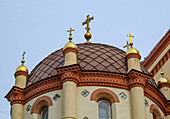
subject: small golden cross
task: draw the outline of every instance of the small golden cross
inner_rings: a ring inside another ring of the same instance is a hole
[[[71,29],[66,31],[71,33],[68,35],[72,36],[71,32],[75,30],[71,28],[69,28]]]
[[[26,52],[24,51],[22,55],[24,61],[24,56]]]
[[[130,37],[129,41],[130,40],[129,46],[130,44],[131,48],[133,46],[132,37],[135,37],[131,35],[131,33],[128,34],[130,35],[126,35]]]
[[[126,44],[127,43],[125,46],[122,47],[125,48],[127,47],[128,50],[129,48],[129,44],[127,40]]]
[[[88,34],[90,30],[89,23],[90,21],[94,19],[93,15],[90,19],[89,15],[87,15],[87,19],[81,24],[83,25],[87,24],[87,27],[84,28],[88,31],[87,32]]]

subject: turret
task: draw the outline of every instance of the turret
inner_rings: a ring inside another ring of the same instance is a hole
[[[22,64],[19,66],[17,68],[14,75],[15,77],[15,86],[19,87],[20,88],[25,88],[27,80],[28,74],[28,70],[26,66],[24,65],[25,61],[24,59],[25,51],[22,56],[23,56],[23,59],[21,61]]]
[[[140,61],[141,57],[139,51],[135,48],[133,46],[132,39],[131,38],[135,36],[130,35],[132,34],[130,32],[129,35],[126,35],[130,37],[130,43],[129,44],[127,40],[127,45],[123,47],[125,48],[126,46],[127,48],[126,55],[125,59],[126,58],[127,63],[128,67],[128,71],[126,72],[128,72],[133,69],[140,71],[141,71],[140,65]],[[129,47],[130,45],[130,49]]]
[[[161,78],[159,79],[157,84],[159,89],[166,98],[168,100],[170,100],[170,94],[169,96],[170,92],[170,80],[169,80],[164,76],[164,72],[162,70],[161,74]]]
[[[131,95],[131,108],[132,108],[132,119],[146,119],[146,109],[145,108],[144,100],[146,99],[144,98],[144,86],[145,86],[145,82],[147,82],[147,80],[139,76],[135,76],[134,73],[138,73],[136,71],[133,71],[133,69],[137,70],[137,71],[141,71],[141,68],[140,68],[140,58],[142,57],[140,56],[139,51],[133,47],[132,39],[131,39],[132,37],[135,37],[131,35],[131,33],[129,33],[129,35],[127,35],[128,36],[131,38],[129,40],[130,40],[130,43],[128,43],[128,41],[127,41],[127,45],[126,46],[124,46],[124,48],[127,47],[126,56],[125,58],[126,58],[127,66],[128,67],[128,71],[127,71],[129,74],[128,74],[128,77],[129,77],[129,83],[130,85],[129,86],[130,87],[130,95]],[[140,72],[138,72],[140,74]],[[130,45],[130,48],[129,48]],[[134,72],[134,73],[131,72]]]
[[[71,32],[75,30],[71,28],[69,28],[71,29],[66,32],[70,32],[69,36],[70,34],[69,38],[69,42],[67,43],[66,44],[63,49],[64,58],[65,58],[64,62],[64,66],[72,65],[73,64],[77,64],[77,55],[78,51],[77,47],[72,41],[72,36]]]

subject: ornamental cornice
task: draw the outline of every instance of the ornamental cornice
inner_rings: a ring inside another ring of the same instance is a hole
[[[64,68],[60,69],[60,74],[53,77],[42,80],[29,86],[24,89],[19,88],[15,86],[10,90],[6,97],[11,104],[11,105],[17,103],[24,104],[31,100],[32,99],[40,95],[53,91],[62,89],[62,84],[66,81],[73,81],[77,84],[78,88],[80,86],[103,86],[117,88],[128,90],[130,90],[131,87],[136,86],[140,86],[144,88],[145,96],[152,100],[155,104],[157,104],[164,113],[165,114],[169,114],[170,112],[170,102],[168,102],[158,89],[155,88],[151,85],[147,83],[146,82],[144,86],[144,82],[148,81],[150,77],[150,76],[137,71],[130,71],[129,75],[125,74],[111,73],[103,72],[83,71],[79,70],[79,65],[73,65],[74,68]],[[69,75],[74,75],[72,76]]]
[[[22,75],[26,77],[28,77],[28,73],[23,71],[18,71],[13,75],[16,77],[20,75]]]
[[[63,53],[64,54],[69,53],[67,52],[72,52],[76,54],[78,54],[78,50],[74,48],[68,48],[64,50]]]
[[[152,100],[153,102],[157,104],[164,113],[165,115],[166,113],[166,106],[165,106],[167,102],[167,101],[163,95],[157,90],[159,89],[154,88],[154,87],[147,83],[145,86],[144,93],[145,91],[144,95],[145,93],[145,96]]]
[[[129,87],[130,89],[134,87],[140,87],[144,88],[147,81],[148,82],[150,80],[151,76],[140,72],[136,70],[131,70],[128,74]]]
[[[31,85],[24,90],[25,92],[25,103],[34,98],[45,93],[46,93],[56,90],[62,89],[61,81],[60,80],[58,76],[56,77],[55,77],[43,80],[42,81],[37,83],[33,85]]]
[[[11,104],[12,105],[16,103],[23,104],[24,104],[24,99],[25,101],[24,94],[24,89],[18,88],[20,87],[13,86],[13,87],[10,91],[5,97],[6,99],[7,97],[7,99]]]
[[[75,65],[71,65],[62,67],[56,69],[59,75],[61,76],[63,73],[72,72],[80,73],[81,72],[81,68],[80,68],[79,64],[73,64]]]

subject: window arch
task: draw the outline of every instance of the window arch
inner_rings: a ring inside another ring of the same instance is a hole
[[[116,103],[119,103],[120,102],[118,97],[115,93],[108,89],[102,88],[95,90],[91,95],[90,100],[95,100],[93,101],[99,102],[97,101],[104,99],[102,100],[107,100],[110,104],[118,102]]]
[[[150,109],[150,113],[152,114],[153,118],[154,119],[162,119],[161,114],[158,108],[155,104],[151,104]]]
[[[104,100],[100,100],[98,103],[98,119],[111,119],[111,110],[110,103],[108,101]]]
[[[34,102],[34,103],[31,110],[31,114],[33,114],[33,113],[41,115],[42,111],[46,108],[48,109],[48,107],[53,105],[51,98],[47,96],[43,96],[39,98]]]

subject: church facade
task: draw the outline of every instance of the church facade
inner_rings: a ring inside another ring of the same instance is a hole
[[[139,51],[133,47],[132,36],[131,34],[127,35],[130,37],[130,43],[127,42],[127,51],[125,52],[118,48],[109,45],[90,42],[91,35],[89,31],[89,22],[94,18],[87,16],[86,20],[83,24],[87,24],[85,37],[87,41],[86,43],[78,44],[74,44],[72,41],[72,33],[73,29],[67,30],[70,32],[69,41],[63,48],[55,51],[45,58],[28,74],[28,70],[24,64],[24,54],[21,62],[22,64],[16,69],[15,76],[15,84],[5,97],[11,103],[11,119],[170,119],[170,76],[169,71],[170,63],[169,59],[170,55],[170,29],[155,47],[147,58],[141,64],[140,59],[141,57]]]

